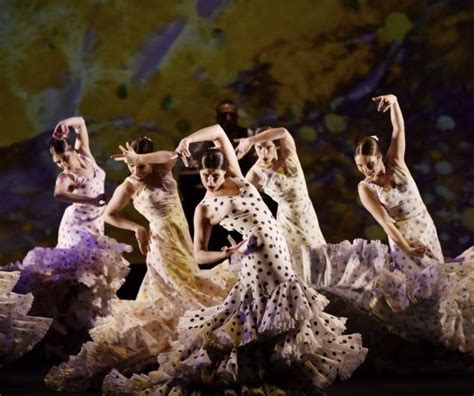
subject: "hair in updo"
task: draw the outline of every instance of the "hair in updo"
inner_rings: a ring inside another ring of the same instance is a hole
[[[223,151],[215,147],[211,147],[206,150],[201,157],[199,163],[199,169],[218,169],[226,171],[227,169],[227,161],[223,152]]]
[[[51,137],[48,143],[48,148],[51,155],[53,154],[57,154],[58,155],[63,154],[67,151],[69,151],[72,147],[71,145],[67,139],[58,139]]]
[[[130,141],[129,143],[130,145],[137,154],[145,154],[150,153],[154,151],[154,148],[153,143],[151,139],[145,136],[140,136],[142,137],[137,137]]]
[[[382,151],[381,153],[380,145],[377,138],[371,136],[365,137],[357,144],[354,154],[354,158],[359,155],[368,156],[382,156]]]

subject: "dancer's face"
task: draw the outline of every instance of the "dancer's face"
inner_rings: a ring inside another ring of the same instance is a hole
[[[218,191],[224,182],[225,178],[226,171],[219,169],[215,169],[205,168],[200,170],[200,175],[203,186],[209,191]]]
[[[60,168],[66,171],[70,171],[72,166],[72,165],[76,159],[76,153],[72,150],[68,150],[63,153],[59,154],[54,152],[55,151],[51,151],[51,156],[54,163]]]
[[[381,171],[382,166],[382,157],[373,155],[357,155],[355,158],[355,162],[358,169],[365,177],[372,177],[376,175]]]
[[[254,145],[259,161],[263,163],[265,166],[269,166],[272,162],[272,161],[277,159],[278,158],[278,154],[276,145],[274,143],[270,141],[266,141],[266,142],[259,143]]]
[[[142,180],[153,172],[153,166],[150,164],[130,164],[126,163],[132,176],[138,180]]]

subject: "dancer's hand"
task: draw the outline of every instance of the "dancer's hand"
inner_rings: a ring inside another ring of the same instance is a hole
[[[140,155],[135,152],[135,151],[127,141],[126,146],[126,148],[119,144],[119,148],[122,153],[120,154],[115,154],[110,157],[116,161],[123,161],[128,164],[131,165],[138,165],[141,163],[140,160]]]
[[[252,144],[249,138],[238,138],[233,140],[235,141],[233,142],[238,142],[238,146],[235,149],[236,155],[238,160],[239,160],[245,156],[250,150],[252,146]]]
[[[73,128],[77,131],[83,126],[85,126],[85,122],[83,117],[70,117],[59,122],[54,129],[52,134],[53,138],[60,140],[67,138],[69,133],[69,127]]]
[[[175,150],[175,153],[179,155],[181,158],[185,166],[188,167],[189,164],[187,159],[192,157],[191,153],[189,149],[190,142],[187,138],[183,138],[180,142]]]
[[[427,246],[419,242],[417,242],[414,247],[410,247],[409,251],[407,253],[408,255],[418,257],[423,257],[427,250]]]
[[[99,207],[107,205],[106,204],[106,196],[105,194],[101,194],[97,196],[93,199],[92,205]]]
[[[240,253],[240,254],[244,253],[241,250],[242,246],[247,242],[246,240],[242,240],[242,241],[238,243],[233,239],[231,235],[228,235],[227,238],[231,245],[222,247],[221,249],[225,254],[226,252],[226,257],[230,257],[232,255],[236,253]]]
[[[387,95],[383,95],[376,97],[372,98],[372,101],[377,102],[378,102],[378,104],[377,111],[381,112],[379,111],[385,112],[390,109],[390,108],[397,100],[396,96],[395,96],[391,94]]]
[[[135,236],[138,243],[139,247],[141,253],[146,256],[148,252],[149,248],[149,238],[148,231],[143,227],[138,227],[135,231]]]

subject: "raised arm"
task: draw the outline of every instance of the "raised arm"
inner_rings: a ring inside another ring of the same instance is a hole
[[[211,231],[213,226],[207,216],[207,207],[199,204],[196,208],[194,215],[194,239],[193,244],[194,256],[199,264],[208,264],[224,260],[232,254],[232,250],[214,251],[208,251],[208,245]]]
[[[250,137],[235,139],[239,144],[235,150],[237,155],[237,158],[240,159],[246,155],[253,145],[267,141],[279,140],[280,146],[280,154],[284,160],[289,154],[296,154],[296,147],[294,139],[286,128],[271,128]]]
[[[161,165],[165,167],[170,170],[175,165],[178,155],[174,152],[164,150],[152,152],[153,153],[140,154],[136,153],[129,143],[126,143],[126,148],[120,145],[119,148],[122,153],[113,155],[110,157],[117,161],[123,161],[127,163],[132,165],[145,164],[154,164]]]
[[[106,199],[105,194],[100,194],[95,197],[89,197],[73,193],[74,188],[75,184],[75,180],[73,175],[61,173],[57,178],[54,191],[54,198],[64,202],[71,203],[88,204],[96,206],[104,206],[106,202],[105,199]]]
[[[205,141],[212,141],[214,145],[222,150],[228,163],[228,168],[227,172],[231,176],[243,177],[234,149],[224,130],[217,124],[212,126],[201,129],[187,137],[181,140],[175,152],[182,157],[187,158],[192,157],[189,148],[189,144]]]
[[[104,215],[104,220],[108,223],[118,228],[133,231],[137,240],[141,253],[146,255],[148,251],[148,232],[144,227],[128,219],[119,213],[120,211],[130,203],[134,190],[133,186],[129,182],[125,181],[115,189],[112,197],[107,206]]]
[[[397,99],[394,95],[382,95],[384,96],[379,96],[372,99],[373,101],[378,102],[378,111],[386,112],[389,108],[392,126],[393,129],[390,146],[387,153],[387,157],[400,165],[405,165],[405,159],[404,161],[406,147],[404,119]]]
[[[72,127],[76,133],[76,138],[74,148],[76,150],[80,153],[86,156],[92,157],[92,153],[90,149],[89,142],[89,138],[87,129],[85,121],[82,117],[73,117],[62,120],[58,123],[55,128],[53,132],[53,137],[58,138],[67,137],[69,131],[69,127]]]
[[[397,228],[388,214],[372,190],[368,187],[366,183],[360,183],[358,189],[360,200],[364,206],[383,229],[391,240],[392,239],[406,254],[413,256],[422,256],[426,250],[426,246],[410,246],[406,240]]]

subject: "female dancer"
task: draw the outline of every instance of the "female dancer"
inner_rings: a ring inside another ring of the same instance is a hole
[[[189,144],[206,140],[213,141],[217,148],[207,150],[200,162],[202,182],[208,193],[195,210],[195,228],[194,253],[200,263],[213,262],[222,258],[222,252],[207,250],[209,233],[214,224],[220,224],[229,230],[236,230],[242,234],[246,243],[240,247],[241,271],[238,282],[220,305],[195,311],[187,311],[179,321],[179,338],[170,352],[158,356],[160,369],[147,376],[135,376],[129,381],[115,370],[105,378],[104,389],[106,393],[134,394],[152,391],[161,394],[187,393],[185,390],[200,390],[205,394],[224,394],[223,388],[236,388],[268,385],[308,391],[311,395],[333,381],[338,373],[341,378],[347,378],[364,359],[366,354],[358,334],[341,335],[345,328],[344,320],[322,312],[328,300],[305,285],[292,270],[288,248],[279,226],[263,202],[257,190],[243,178],[232,145],[219,125],[215,125],[198,131],[181,141],[176,152],[184,157],[189,157]]]
[[[65,211],[60,224],[56,248],[36,248],[30,251],[21,263],[16,263],[13,268],[21,271],[21,277],[14,290],[23,293],[32,292],[35,297],[31,313],[54,318],[50,340],[52,344],[59,344],[69,352],[82,343],[87,331],[92,325],[95,318],[109,312],[111,299],[115,298],[117,289],[121,286],[128,271],[128,264],[120,254],[129,247],[103,235],[104,225],[102,216],[105,208],[104,182],[106,173],[96,164],[90,149],[88,133],[83,117],[73,117],[60,121],[57,125],[49,142],[49,150],[52,160],[63,170],[57,177],[54,193],[55,198],[71,204]],[[67,138],[70,126],[76,131],[76,143],[72,147]]]
[[[384,95],[372,99],[377,102],[379,111],[390,111],[393,129],[391,144],[386,156],[382,156],[377,137],[363,138],[356,148],[354,158],[359,171],[366,177],[359,184],[359,195],[362,203],[389,236],[390,253],[378,242],[367,244],[358,239],[351,247],[348,242],[327,247],[325,253],[320,256],[326,273],[313,276],[313,281],[327,290],[345,298],[373,314],[397,334],[409,339],[425,338],[465,352],[474,352],[474,338],[472,324],[474,320],[474,257],[472,247],[451,263],[444,262],[436,229],[404,160],[405,148],[405,134],[403,118],[397,99],[392,95]]]
[[[119,367],[123,370],[138,370],[147,364],[156,362],[156,355],[167,347],[174,337],[177,320],[185,310],[202,308],[220,303],[236,280],[230,270],[222,267],[209,271],[200,271],[192,255],[191,238],[179,197],[176,183],[171,172],[177,157],[176,153],[165,151],[153,152],[153,142],[145,136],[134,140],[125,148],[121,146],[122,154],[113,156],[116,160],[125,160],[131,173],[115,191],[107,207],[105,217],[107,222],[117,227],[134,232],[141,252],[146,256],[147,271],[135,301],[122,300],[114,302],[112,314],[97,321],[97,325],[90,332],[93,341],[85,344],[78,355],[70,357],[69,361],[51,369],[45,380],[47,385],[57,390],[78,390],[87,388],[92,380],[105,374],[114,367]],[[140,225],[126,218],[120,213],[132,201],[135,209],[149,221],[149,231]],[[231,254],[232,249],[227,249],[221,253],[226,257]]]
[[[288,131],[284,128],[267,128],[258,130],[256,135],[247,138],[237,139],[240,143],[236,149],[237,159],[242,158],[254,145],[258,158],[257,162],[251,167],[245,178],[258,188],[262,190],[278,203],[277,219],[281,227],[290,251],[294,268],[306,283],[310,283],[310,252],[308,248],[317,248],[326,243],[320,228],[317,216],[309,196],[303,170],[298,157],[294,140]]]
[[[27,315],[33,302],[33,296],[31,293],[24,295],[16,294],[11,291],[20,277],[20,272],[8,272],[0,271],[0,367],[18,358],[31,349],[44,337],[52,322],[52,319],[32,316]]]

